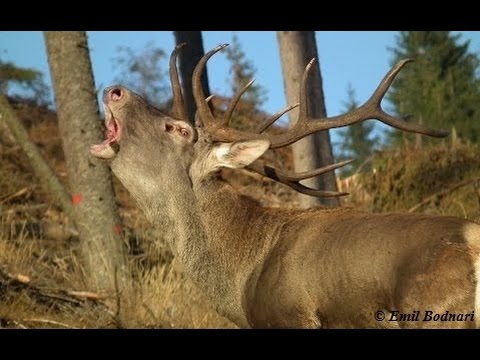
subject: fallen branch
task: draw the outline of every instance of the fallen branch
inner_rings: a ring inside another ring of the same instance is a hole
[[[21,205],[16,205],[10,206],[4,210],[0,207],[0,215],[6,214],[6,213],[27,212],[33,211],[42,210],[48,207],[50,205],[46,204],[19,204]]]
[[[0,269],[0,285],[2,282],[2,276],[4,279],[8,279],[11,281],[15,283],[19,283],[25,285],[29,283],[31,279],[27,276],[22,274],[12,274],[2,269]]]
[[[20,329],[29,329],[26,326],[19,322],[15,320],[11,320],[12,323]]]
[[[46,319],[39,319],[34,318],[30,319],[25,319],[22,321],[27,322],[32,322],[43,323],[52,325],[56,325],[64,328],[75,329],[79,329],[79,328],[71,326],[67,324],[62,323],[57,321]]]
[[[100,294],[91,292],[83,291],[68,291],[68,294],[82,299],[92,300],[94,301],[103,300],[107,298],[105,295]]]
[[[30,187],[26,187],[19,190],[12,194],[6,196],[0,199],[0,204],[2,204],[19,197],[21,197],[25,195],[28,195],[30,191]]]
[[[475,178],[462,181],[446,189],[440,191],[431,195],[424,199],[420,202],[406,211],[410,212],[414,212],[423,206],[438,198],[444,197],[445,196],[449,194],[462,187],[464,187],[478,181],[480,181],[480,177],[475,177]]]
[[[44,300],[47,299],[53,300],[52,303],[59,302],[68,303],[77,306],[81,306],[88,302],[90,302],[101,305],[106,306],[102,301],[107,297],[101,294],[85,291],[79,291],[66,289],[36,286],[37,285],[32,284],[30,277],[22,274],[13,274],[0,267],[0,287],[9,287],[18,290],[24,290],[29,291],[30,295],[38,297]]]

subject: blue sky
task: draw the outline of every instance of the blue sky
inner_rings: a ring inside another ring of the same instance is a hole
[[[366,100],[390,66],[391,54],[387,49],[394,46],[397,32],[389,31],[321,31],[316,33],[320,65],[323,78],[323,85],[328,115],[335,115],[342,111],[348,84],[351,83],[356,92],[357,100],[362,101]],[[174,45],[173,33],[168,31],[148,32],[88,31],[88,35],[93,69],[97,88],[111,85],[116,74],[113,68],[112,58],[116,55],[118,46],[127,46],[135,50],[142,50],[147,42],[152,41],[169,54]],[[257,69],[256,82],[266,88],[268,99],[263,107],[268,112],[273,113],[286,105],[278,48],[275,31],[237,31],[237,35],[241,45],[247,56]],[[45,79],[50,82],[48,67],[42,33],[33,31],[21,32],[3,30],[0,34],[0,59],[12,61],[18,65],[37,69],[46,74]],[[227,81],[229,74],[225,55],[218,54],[209,61],[208,68],[210,87],[213,93],[228,95],[229,89]],[[233,31],[203,31],[204,46],[206,51],[221,43],[230,43]],[[465,31],[460,33],[463,40],[471,40],[471,50],[480,53],[480,31]]]

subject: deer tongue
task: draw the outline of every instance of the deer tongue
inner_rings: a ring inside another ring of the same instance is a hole
[[[106,126],[107,128],[105,136],[107,138],[100,144],[96,144],[91,146],[90,151],[93,155],[100,158],[109,159],[116,155],[116,149],[111,145],[120,139],[121,133],[121,128],[118,122],[118,120],[113,117],[107,122]]]

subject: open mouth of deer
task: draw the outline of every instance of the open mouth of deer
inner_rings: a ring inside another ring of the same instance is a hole
[[[119,148],[118,143],[122,135],[122,128],[120,122],[113,114],[112,110],[109,108],[107,98],[106,100],[104,96],[104,104],[103,104],[105,116],[105,127],[106,125],[105,139],[102,143],[93,145],[91,146],[90,151],[95,157],[106,159],[110,159],[114,157],[117,153]],[[120,97],[116,92],[111,90],[109,94],[113,101],[119,99]]]

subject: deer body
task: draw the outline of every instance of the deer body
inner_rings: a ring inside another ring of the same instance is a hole
[[[209,184],[194,186],[199,208],[204,210],[200,216],[211,243],[227,268],[215,271],[225,275],[227,284],[238,283],[234,296],[241,305],[236,308],[246,319],[250,327],[399,327],[396,321],[388,321],[389,311],[410,313],[416,310],[422,311],[470,313],[474,310],[476,280],[473,267],[480,249],[480,226],[457,218],[408,214],[382,214],[374,215],[350,209],[328,209],[292,210],[263,208],[260,204],[235,193],[219,180],[214,180]],[[422,327],[474,326],[472,322],[458,323],[419,322],[404,322],[401,326]],[[387,313],[387,321],[376,321],[375,314],[379,309]],[[214,302],[223,303],[223,297],[212,296]]]
[[[480,327],[479,319],[467,321],[423,321],[425,312],[465,314],[480,313],[480,260],[480,226],[458,218],[409,214],[371,214],[351,209],[334,209],[316,208],[307,210],[267,208],[252,199],[237,193],[217,175],[221,167],[241,168],[246,167],[310,195],[339,195],[303,187],[297,180],[321,173],[295,175],[280,173],[254,163],[269,147],[291,143],[287,134],[278,135],[272,143],[261,134],[248,134],[247,140],[241,140],[239,131],[230,132],[214,119],[199,88],[200,72],[208,59],[219,47],[202,58],[194,74],[194,92],[201,119],[207,124],[194,128],[186,122],[174,63],[178,48],[173,53],[170,66],[174,96],[174,117],[165,116],[128,89],[118,86],[107,88],[104,93],[107,135],[103,143],[92,147],[91,154],[110,161],[112,170],[133,196],[150,221],[164,233],[175,255],[183,265],[186,273],[210,298],[217,311],[241,327],[349,328],[356,327]],[[378,104],[401,66],[400,64],[389,73],[367,103],[351,113],[335,117],[333,121],[335,127],[375,117],[404,130],[439,136],[443,133],[412,124],[405,124],[383,112]],[[324,129],[330,120],[316,119],[308,125],[299,125],[293,132],[294,141],[315,128]],[[409,314],[419,311],[418,319],[397,322],[394,313]],[[301,91],[300,114],[305,114]],[[378,311],[384,311],[385,319],[376,317]],[[339,165],[332,165],[324,169],[331,170]]]

